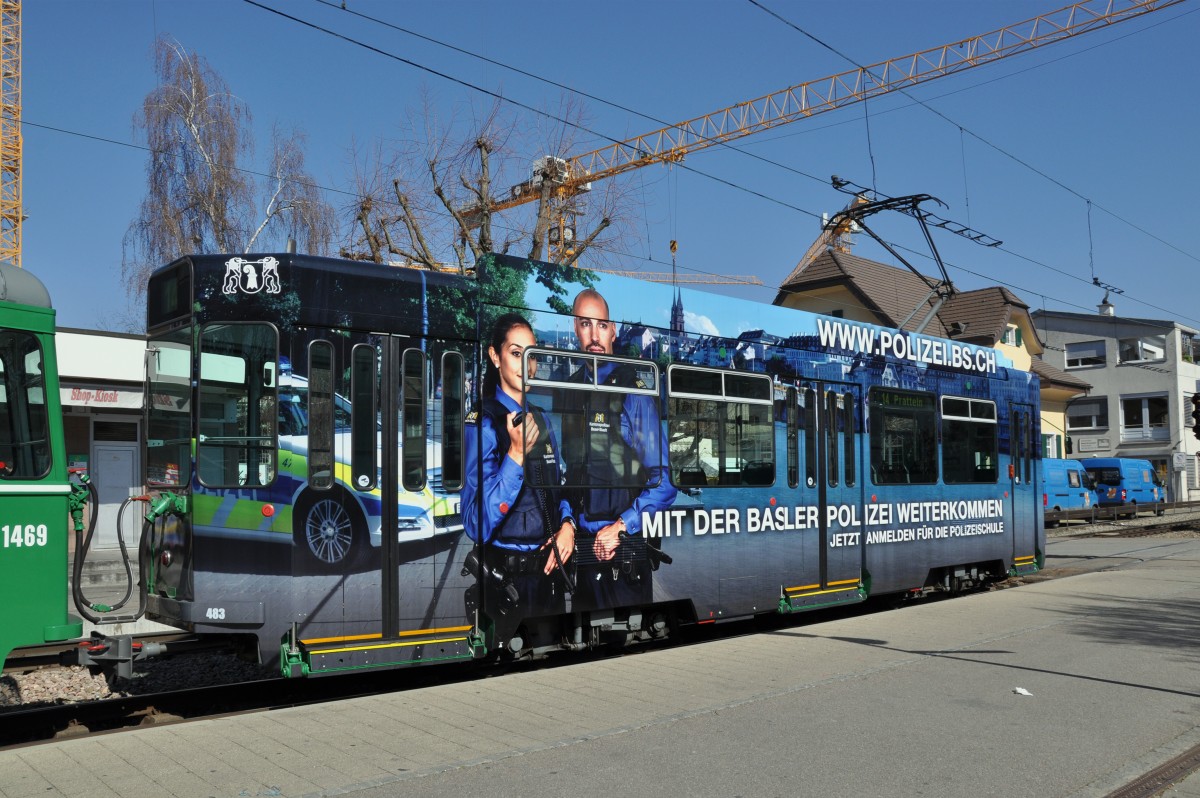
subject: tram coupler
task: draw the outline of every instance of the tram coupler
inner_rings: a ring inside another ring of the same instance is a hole
[[[287,678],[304,677],[310,675],[310,667],[298,644],[298,633],[297,624],[293,622],[287,633],[283,637],[281,641],[281,675]]]
[[[97,668],[107,673],[113,673],[117,678],[131,679],[133,674],[132,662],[163,655],[167,650],[167,645],[160,643],[144,643],[126,635],[110,637],[93,632],[90,639],[81,643],[74,651],[74,661],[65,663]],[[64,655],[64,659],[71,659],[71,653]]]

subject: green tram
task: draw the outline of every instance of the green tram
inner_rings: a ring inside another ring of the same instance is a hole
[[[0,262],[0,604],[4,609],[4,619],[0,626],[0,664],[14,648],[67,640],[80,636],[83,627],[79,618],[68,613],[67,554],[69,531],[68,503],[71,492],[66,459],[55,346],[55,313],[44,285],[36,277],[13,265]]]

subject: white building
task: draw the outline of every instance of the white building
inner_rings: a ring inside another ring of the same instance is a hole
[[[1072,400],[1067,409],[1067,430],[1072,442],[1071,458],[1082,459],[1095,456],[1138,458],[1152,461],[1175,500],[1200,499],[1197,464],[1200,441],[1192,434],[1191,399],[1200,384],[1200,332],[1174,321],[1119,317],[1113,313],[1113,306],[1105,300],[1098,315],[1037,310],[1031,315],[1046,346],[1045,360],[1088,381],[1093,387],[1089,396]]]
[[[116,519],[120,505],[126,498],[143,493],[141,474],[142,417],[146,336],[66,328],[58,328],[55,334],[68,461],[72,466],[85,466],[98,492],[99,506],[93,549],[105,549],[118,547]],[[140,513],[127,513],[125,534],[127,545],[136,545]]]

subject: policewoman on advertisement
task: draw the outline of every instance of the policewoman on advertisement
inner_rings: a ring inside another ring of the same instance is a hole
[[[468,611],[472,611],[473,593],[482,585],[485,611],[496,625],[498,639],[504,639],[522,617],[565,612],[567,587],[564,570],[575,550],[575,524],[571,508],[562,494],[559,450],[551,427],[537,407],[523,413],[523,351],[536,343],[530,323],[517,313],[499,316],[492,329],[479,407],[467,416],[466,471],[462,495],[464,529],[471,540],[482,543],[483,562],[468,563],[468,569],[476,573],[478,583],[467,590]]]

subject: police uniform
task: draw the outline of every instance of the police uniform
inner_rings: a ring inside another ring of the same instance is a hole
[[[469,539],[486,544],[481,548],[487,572],[480,578],[484,588],[484,609],[497,625],[498,638],[523,617],[554,614],[565,612],[565,583],[558,568],[548,576],[543,570],[548,557],[555,557],[553,546],[541,548],[566,520],[574,523],[573,514],[557,485],[562,484],[555,437],[545,418],[532,407],[540,432],[539,440],[525,456],[524,468],[509,457],[508,413],[521,411],[521,407],[498,387],[493,397],[482,400],[480,407],[467,416],[465,479],[461,496],[464,527]],[[526,484],[526,468],[532,473],[537,486]],[[471,588],[467,594],[468,611],[473,601]],[[500,616],[507,616],[509,623],[501,623]]]
[[[568,466],[567,483],[576,512],[577,534],[576,608],[585,609],[640,605],[652,602],[652,565],[642,533],[641,515],[670,508],[677,493],[667,477],[664,459],[667,443],[655,396],[592,391],[570,391],[563,423],[563,449]],[[633,365],[605,361],[596,370],[599,384],[629,388],[640,387]],[[601,561],[594,554],[595,535],[606,526],[619,521],[624,524],[624,534],[612,560]],[[578,379],[590,381],[590,374],[581,374]]]

